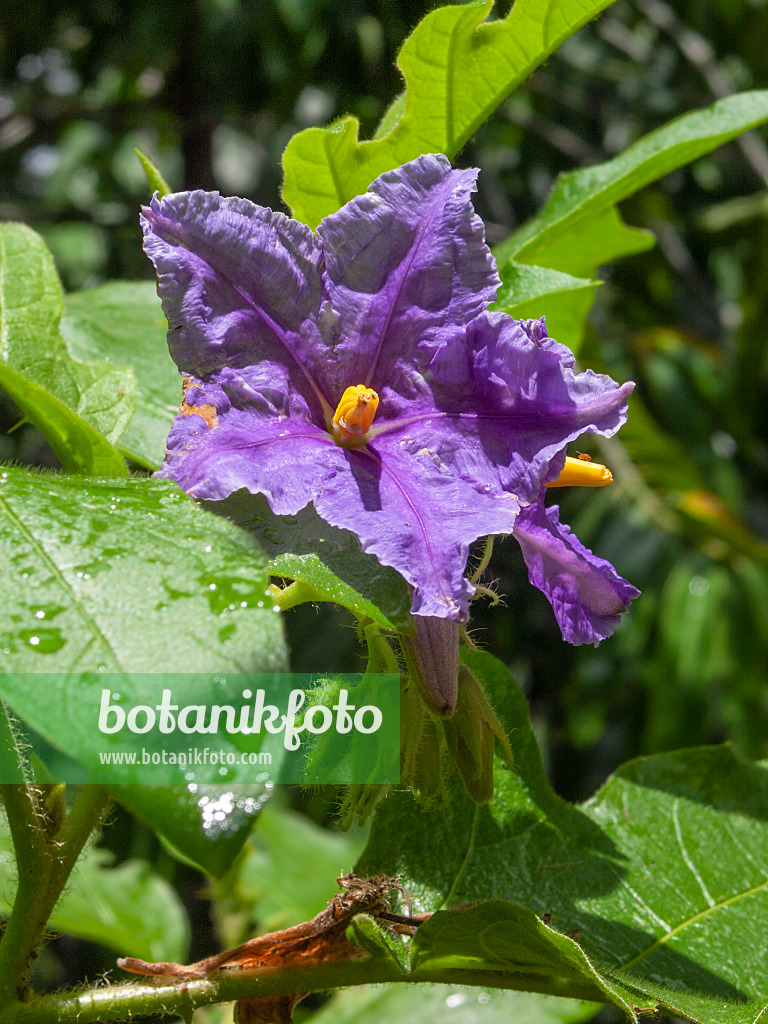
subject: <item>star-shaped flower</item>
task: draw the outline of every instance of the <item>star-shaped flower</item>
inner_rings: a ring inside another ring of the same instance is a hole
[[[571,352],[547,337],[540,321],[521,322],[488,310],[500,280],[470,199],[477,171],[452,169],[443,156],[424,156],[378,178],[370,189],[321,222],[316,234],[302,224],[250,202],[198,191],[169,195],[144,210],[145,249],[158,270],[158,288],[169,323],[169,346],[179,369],[189,376],[182,413],[174,420],[162,474],[196,497],[220,501],[241,488],[266,495],[275,514],[294,514],[311,501],[322,519],[357,534],[363,548],[400,572],[413,588],[413,613],[463,622],[474,587],[464,576],[470,543],[484,535],[518,533],[534,582],[547,591],[556,609],[574,608],[582,623],[565,634],[573,643],[598,639],[636,592],[593,556],[542,510],[542,488],[562,470],[566,445],[586,430],[611,436],[624,421],[631,386],[591,372],[575,373]],[[583,625],[582,604],[597,595],[597,624]]]

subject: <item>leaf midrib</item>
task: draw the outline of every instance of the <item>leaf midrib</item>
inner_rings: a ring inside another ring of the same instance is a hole
[[[630,960],[618,966],[619,970],[629,970],[679,934],[687,927],[698,922],[722,909],[731,905],[740,900],[754,895],[763,890],[768,889],[768,878],[759,884],[711,905],[681,922],[650,945]]]

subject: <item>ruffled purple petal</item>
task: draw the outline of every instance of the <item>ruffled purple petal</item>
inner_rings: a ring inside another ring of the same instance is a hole
[[[494,299],[499,280],[495,264],[484,239],[484,229],[471,204],[477,170],[453,170],[444,156],[426,155],[377,178],[365,194],[356,198],[320,223],[318,233],[325,254],[326,292],[340,332],[328,368],[328,387],[339,397],[347,386],[364,383],[380,391],[387,384],[399,392],[412,393],[419,385],[419,367],[430,360],[430,350],[446,327],[465,325]]]
[[[463,333],[437,349],[425,377],[432,391],[408,403],[399,403],[399,416],[377,419],[371,433],[377,440],[396,435],[402,448],[412,453],[426,446],[447,470],[494,494],[512,493],[523,505],[536,499],[543,483],[555,477],[564,462],[565,446],[586,431],[612,436],[626,420],[627,399],[634,386],[631,382],[619,387],[611,378],[589,371],[574,373],[574,357],[568,349],[548,337],[542,321],[519,322],[500,312],[477,316]],[[385,388],[382,403],[394,404]]]
[[[180,370],[201,377],[224,366],[241,367],[266,359],[285,365],[308,394],[318,391],[316,370],[327,360],[327,348],[323,337],[321,255],[315,236],[305,225],[243,199],[220,197],[218,193],[194,191],[157,198],[143,212],[144,248],[157,269],[159,292],[169,324],[169,348]]]
[[[564,639],[575,645],[598,643],[612,634],[630,603],[640,592],[618,574],[607,560],[597,557],[582,544],[566,525],[560,523],[558,506],[546,508],[542,499],[521,510],[513,532],[521,547],[528,569],[530,582],[543,592],[551,603]]]
[[[317,512],[330,523],[356,532],[365,551],[376,555],[381,563],[397,569],[414,588],[412,611],[416,614],[462,621],[467,617],[469,599],[475,590],[464,576],[469,546],[474,540],[489,533],[510,532],[518,506],[510,494],[500,497],[480,492],[475,486],[454,476],[436,462],[428,450],[410,454],[401,450],[393,439],[388,438],[362,449],[346,451],[350,473],[341,473],[321,489],[314,501]]]
[[[336,446],[329,434],[295,410],[289,415],[249,404],[240,409],[230,402],[230,396],[238,398],[238,389],[247,387],[247,380],[232,371],[224,370],[219,376],[221,381],[196,382],[186,389],[184,411],[174,419],[167,443],[166,460],[156,475],[174,480],[187,492],[201,499],[222,500],[241,488],[266,495],[274,513],[287,515],[297,513],[336,477],[345,464],[344,451]]]

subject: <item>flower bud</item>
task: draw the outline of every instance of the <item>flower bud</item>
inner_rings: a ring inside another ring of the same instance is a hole
[[[429,710],[440,717],[449,718],[455,712],[458,689],[459,653],[459,627],[457,623],[443,618],[415,616],[415,634],[399,638],[406,663],[409,679],[418,689]]]
[[[465,789],[477,804],[487,803],[493,795],[494,784],[493,770],[495,739],[498,738],[504,747],[510,766],[512,762],[512,753],[505,733],[489,704],[481,686],[469,669],[463,664],[459,667],[457,708],[453,717],[441,723],[450,755],[460,773]]]

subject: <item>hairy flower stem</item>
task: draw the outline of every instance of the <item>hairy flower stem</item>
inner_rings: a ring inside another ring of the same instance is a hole
[[[107,790],[95,785],[82,787],[69,813],[63,821],[58,811],[64,795],[57,787],[43,787],[30,784],[13,784],[0,787],[10,827],[18,869],[18,889],[0,946],[0,1019],[6,1020],[6,1007],[22,994],[28,964],[43,934],[46,924],[70,873],[86,841],[101,819],[109,800]],[[46,804],[46,794],[52,798],[50,809]]]
[[[97,987],[74,992],[53,994],[5,1006],[2,1017],[3,1024],[103,1024],[130,1019],[135,1016],[160,1013],[187,1016],[198,1007],[215,1003],[296,992],[316,991],[356,985],[391,982],[422,982],[519,989],[600,1002],[606,1002],[606,995],[598,987],[534,975],[475,970],[452,970],[447,968],[419,969],[418,978],[404,973],[392,962],[371,957],[338,962],[329,962],[298,969],[264,968],[251,971],[222,971],[203,979],[180,979],[165,984],[145,983]]]
[[[480,562],[470,578],[470,583],[477,584],[488,567],[493,553],[494,541],[494,536],[492,535],[486,538],[483,554]]]

